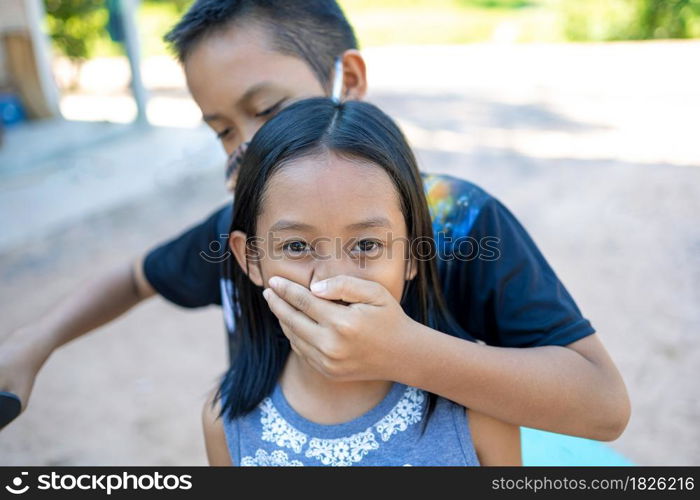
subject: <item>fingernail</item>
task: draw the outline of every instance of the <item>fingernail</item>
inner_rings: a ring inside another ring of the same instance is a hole
[[[270,278],[270,285],[272,288],[276,288],[282,286],[282,278],[281,278],[278,276],[272,276],[274,277]]]
[[[319,293],[324,292],[327,288],[327,283],[324,279],[324,281],[317,282],[311,285],[311,291]]]
[[[269,300],[270,293],[270,289],[266,288],[263,292],[262,294],[265,299],[268,300]]]

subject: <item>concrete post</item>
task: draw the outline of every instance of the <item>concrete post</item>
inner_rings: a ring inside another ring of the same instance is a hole
[[[60,116],[59,99],[59,93],[52,73],[50,44],[46,35],[42,30],[43,21],[45,16],[45,12],[42,0],[25,0],[25,13],[27,17],[27,27],[31,38],[39,81],[44,98],[47,111],[55,116]]]
[[[141,60],[140,53],[140,47],[136,22],[136,11],[140,0],[120,0],[124,35],[124,44],[129,62],[132,76],[131,83],[132,93],[137,105],[137,123],[148,124],[147,112],[147,93],[142,81],[140,65]]]

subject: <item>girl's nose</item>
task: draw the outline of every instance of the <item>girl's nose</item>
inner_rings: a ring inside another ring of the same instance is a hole
[[[320,255],[313,264],[309,281],[309,287],[315,283],[336,276],[344,274],[353,274],[353,263],[349,261],[348,257],[343,255],[336,255],[332,253],[337,251],[333,249],[327,254]]]
[[[332,276],[321,277],[316,273],[316,269],[313,269],[309,283],[309,288],[315,283],[323,280],[332,277]],[[334,302],[342,305],[346,305],[350,304],[346,302],[338,299],[339,300],[331,300]],[[332,275],[334,276],[338,274],[336,274]]]

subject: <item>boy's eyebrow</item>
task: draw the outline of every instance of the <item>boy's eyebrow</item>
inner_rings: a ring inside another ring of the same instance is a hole
[[[264,90],[269,87],[273,87],[275,85],[271,82],[259,82],[254,85],[247,90],[240,99],[236,102],[235,106],[240,106],[243,102],[249,101],[258,93]],[[221,114],[217,113],[203,115],[203,121],[208,122],[218,120],[222,118]]]
[[[358,230],[370,228],[383,228],[392,229],[392,224],[386,217],[380,216],[375,216],[346,226],[345,230]],[[313,231],[315,228],[311,225],[290,220],[283,219],[278,221],[270,227],[269,231],[272,232],[289,230],[304,231]]]
[[[254,85],[248,89],[238,101],[235,105],[239,105],[251,99],[258,93],[268,88],[275,85],[271,82],[263,81],[265,82],[259,82]]]

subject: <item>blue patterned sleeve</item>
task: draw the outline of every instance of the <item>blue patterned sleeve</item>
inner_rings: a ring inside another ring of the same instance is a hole
[[[490,345],[509,347],[527,347],[547,345],[567,345],[595,332],[589,321],[583,317],[577,305],[525,229],[508,209],[499,201],[478,187],[466,181],[446,176],[437,176],[434,180],[427,179],[426,186],[437,242],[448,241],[439,245],[438,267],[442,286],[449,309],[463,328],[476,338]]]

